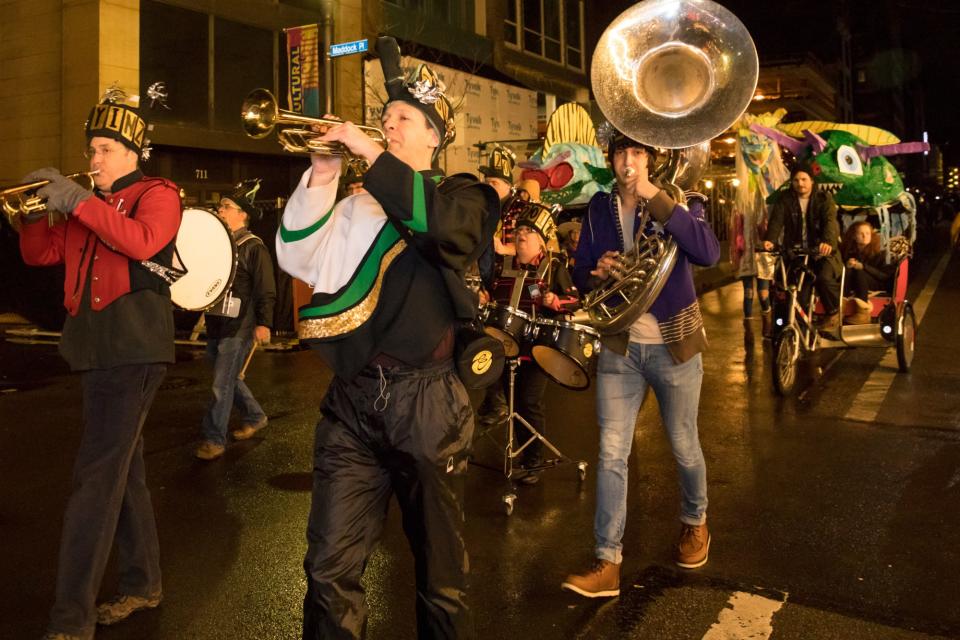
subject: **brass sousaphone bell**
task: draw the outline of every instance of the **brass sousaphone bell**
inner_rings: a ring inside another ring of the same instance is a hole
[[[710,0],[645,0],[624,11],[604,31],[593,54],[591,72],[592,88],[600,109],[614,127],[632,139],[667,151],[665,160],[653,168],[651,174],[675,201],[685,202],[682,189],[676,185],[679,177],[689,189],[689,161],[704,157],[701,145],[728,129],[743,113],[755,92],[758,74],[758,59],[753,40],[744,25],[730,11]],[[668,236],[646,235],[639,230],[633,249],[623,256],[623,276],[610,278],[587,295],[576,319],[594,326],[600,333],[608,335],[625,331],[653,304],[676,263],[677,244]],[[699,147],[702,151],[692,152],[691,147]]]

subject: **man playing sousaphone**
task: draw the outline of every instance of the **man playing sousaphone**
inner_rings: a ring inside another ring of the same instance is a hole
[[[680,567],[693,568],[706,564],[710,542],[706,524],[707,492],[705,463],[698,438],[697,415],[703,370],[701,357],[706,341],[690,265],[712,265],[719,259],[719,242],[704,218],[702,204],[694,199],[688,208],[678,203],[649,179],[656,151],[616,131],[608,143],[608,155],[617,181],[611,193],[598,192],[591,200],[581,230],[572,278],[581,291],[590,291],[608,279],[622,277],[621,255],[632,249],[638,232],[669,234],[679,246],[677,262],[654,303],[624,333],[608,336],[600,353],[597,380],[597,408],[600,436],[595,524],[595,562],[585,572],[568,576],[561,586],[586,597],[618,596],[623,534],[626,520],[627,465],[638,414],[648,387],[653,389],[677,465],[681,490],[681,534],[675,549],[675,561]]]
[[[465,286],[463,273],[488,243],[497,222],[498,204],[494,190],[463,174],[447,178],[431,167],[441,149],[453,138],[454,112],[436,75],[423,64],[405,81],[400,66],[400,50],[394,38],[380,38],[377,44],[389,96],[381,120],[388,146],[385,150],[351,122],[333,126],[320,139],[339,142],[370,164],[362,182],[366,192],[335,202],[341,159],[316,154],[286,206],[277,238],[278,261],[285,271],[313,286],[312,302],[300,311],[299,334],[336,373],[321,404],[322,417],[316,428],[313,495],[307,530],[308,548],[304,564],[308,583],[304,606],[303,638],[361,638],[368,616],[360,577],[382,531],[391,493],[398,499],[416,565],[417,627],[420,638],[459,638],[473,635],[466,599],[467,560],[463,534],[463,485],[473,430],[473,414],[467,394],[453,366],[455,323],[475,318],[478,298]]]
[[[169,285],[140,263],[145,260],[169,267],[182,212],[177,186],[165,179],[145,177],[137,165],[146,145],[146,122],[138,109],[123,103],[123,93],[113,90],[91,110],[86,126],[87,152],[96,189],[91,193],[52,169],[42,169],[27,176],[25,181],[50,180],[39,192],[50,208],[67,215],[66,220],[49,227],[45,213],[37,220],[25,220],[20,237],[21,254],[27,264],[40,266],[65,264],[64,301],[67,313],[59,349],[73,371],[80,372],[83,392],[83,433],[74,468],[73,490],[66,507],[60,549],[55,601],[45,638],[67,640],[93,637],[95,624],[114,624],[140,609],[157,607],[162,597],[158,538],[145,473],[142,432],[145,419],[169,363],[174,363],[174,327]],[[120,577],[117,597],[97,607],[95,601],[113,544],[117,547]]]

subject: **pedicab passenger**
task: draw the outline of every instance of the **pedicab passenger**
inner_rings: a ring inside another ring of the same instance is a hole
[[[881,239],[869,221],[861,220],[850,226],[844,235],[841,251],[846,269],[845,276],[844,295],[853,296],[857,307],[855,312],[845,320],[847,324],[867,324],[871,322],[871,305],[868,299],[868,291],[889,290],[897,264],[887,264],[885,252],[881,245]]]

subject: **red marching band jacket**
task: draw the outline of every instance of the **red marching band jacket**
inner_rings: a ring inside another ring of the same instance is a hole
[[[181,221],[182,209],[176,184],[161,178],[143,177],[136,182],[102,199],[96,196],[86,199],[77,206],[65,223],[61,222],[51,227],[43,221],[24,225],[20,235],[21,254],[28,265],[48,266],[64,263],[66,268],[64,283],[64,305],[71,316],[77,315],[88,274],[92,274],[90,302],[93,311],[100,311],[117,299],[131,291],[130,260],[138,262],[153,257],[175,238]],[[128,217],[136,202],[136,210],[133,218]]]

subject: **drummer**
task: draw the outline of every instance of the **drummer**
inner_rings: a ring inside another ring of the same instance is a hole
[[[554,318],[575,311],[579,306],[579,297],[570,275],[562,259],[546,248],[556,241],[556,225],[550,210],[540,207],[530,207],[519,214],[512,244],[516,254],[515,267],[522,275],[499,278],[493,288],[492,297],[500,305],[510,305],[514,287],[521,287],[519,310],[538,317]],[[547,382],[545,374],[524,353],[515,380],[515,411],[542,435],[546,435],[543,397]],[[540,440],[534,440],[523,452],[520,473],[513,475],[523,484],[536,484],[540,474],[545,467]],[[517,424],[517,438],[521,444],[533,436],[522,424]],[[508,393],[509,377],[504,376],[504,390]]]

